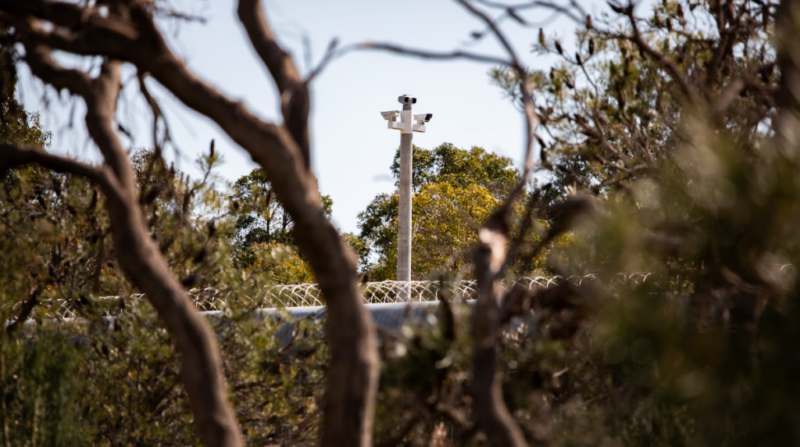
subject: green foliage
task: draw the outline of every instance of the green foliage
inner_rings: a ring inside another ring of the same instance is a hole
[[[153,445],[198,445],[196,429],[181,382],[179,364],[171,339],[147,303],[132,296],[136,292],[122,276],[117,265],[102,194],[84,179],[31,166],[11,171],[0,180],[0,298],[4,320],[13,321],[29,303],[33,309],[26,323],[0,334],[0,382],[3,392],[0,409],[0,441],[6,446]],[[321,325],[307,320],[291,323],[294,334],[287,340],[285,319],[257,318],[253,308],[266,306],[254,298],[249,307],[235,301],[214,321],[222,349],[231,397],[248,441],[256,445],[283,443],[314,445],[326,355]],[[227,203],[218,191],[214,169],[222,160],[212,149],[197,161],[203,177],[196,181],[170,167],[157,152],[139,149],[132,154],[143,217],[170,266],[186,287],[217,287],[220,293],[259,297],[275,274],[240,270],[231,263],[235,251],[229,236],[236,231],[232,221],[219,217]],[[37,115],[28,116],[13,99],[14,76],[3,71],[3,139],[48,147],[50,134],[40,128]],[[49,319],[60,309],[70,309],[81,319],[71,322],[54,322]],[[97,299],[106,295],[119,295],[119,299]],[[197,307],[203,309],[206,301],[198,300]],[[103,316],[118,315],[112,322]]]
[[[0,379],[5,397],[0,412],[3,445],[93,446],[140,445],[195,445],[199,443],[188,402],[181,383],[179,358],[175,355],[169,335],[157,319],[149,304],[138,299],[124,298],[113,305],[125,308],[113,322],[103,318],[99,308],[92,304],[82,309],[83,322],[28,325],[14,338],[0,333]],[[230,397],[249,445],[269,445],[279,443],[306,446],[315,445],[327,352],[320,321],[306,319],[291,321],[285,314],[281,318],[258,316],[253,305],[247,307],[235,303],[221,315],[211,319],[219,338]],[[237,290],[255,294],[259,287],[242,285]]]
[[[652,7],[651,15],[638,19],[638,31],[645,43],[664,56],[683,75],[680,81],[662,61],[639,49],[631,37],[632,30],[627,18],[620,13],[602,21],[604,26],[577,30],[575,53],[555,49],[557,40],[542,33],[539,42],[533,44],[533,53],[554,55],[559,61],[548,70],[533,70],[526,81],[534,97],[540,126],[538,136],[542,167],[553,187],[548,193],[548,202],[580,190],[606,195],[628,187],[632,181],[647,175],[647,171],[673,152],[682,142],[681,124],[687,116],[686,97],[681,81],[689,86],[698,101],[702,97],[714,98],[741,79],[752,79],[731,102],[731,107],[707,111],[712,125],[736,130],[736,143],[751,148],[769,126],[775,111],[772,95],[779,75],[774,70],[773,24],[769,14],[761,14],[764,7],[737,1],[725,3],[749,25],[721,39],[729,14],[721,5],[710,2],[665,1],[637,8]],[[490,71],[490,77],[515,103],[520,101],[518,76],[508,69],[497,68]]]
[[[252,308],[231,311],[227,318],[216,323],[217,330],[221,335],[221,350],[225,353],[226,371],[232,402],[249,445],[263,445],[282,444],[308,446],[317,445],[317,427],[321,421],[321,413],[324,375],[328,359],[327,345],[324,341],[324,329],[322,320],[307,319],[292,320],[288,315],[281,315],[280,319],[269,317],[256,317]]]
[[[533,72],[528,80],[536,95],[542,125],[543,167],[554,187],[537,191],[544,195],[530,234],[521,235],[523,253],[550,229],[569,224],[569,232],[553,246],[548,265],[514,265],[509,275],[546,267],[564,276],[592,274],[578,283],[565,281],[520,299],[520,320],[511,320],[497,342],[504,401],[530,443],[559,446],[781,446],[798,444],[800,312],[796,266],[800,261],[796,223],[800,218],[799,149],[773,141],[770,126],[776,112],[770,99],[779,75],[761,67],[774,57],[771,16],[759,24],[759,4],[748,2],[666,3],[654,4],[651,16],[638,22],[646,41],[679,67],[691,88],[704,93],[688,107],[678,81],[655,59],[618,34],[631,31],[622,24],[608,32],[590,28],[578,32],[579,58],[566,57],[548,72]],[[17,316],[20,302],[39,296],[30,327],[0,338],[3,438],[9,445],[193,445],[197,442],[170,339],[146,303],[130,298],[131,288],[117,275],[101,199],[83,180],[26,167],[4,178],[0,193],[0,301]],[[223,295],[229,304],[211,320],[218,332],[230,396],[249,444],[314,445],[316,441],[327,352],[321,323],[262,317],[255,311],[269,281],[312,282],[307,266],[291,246],[291,221],[284,222],[266,179],[247,176],[234,194],[231,219],[215,219],[224,207],[210,170],[219,161],[211,151],[201,162],[205,180],[187,180],[152,153],[141,152],[135,158],[145,218],[176,274],[186,283],[216,288],[198,295],[198,306]],[[376,412],[376,440],[427,446],[444,439],[437,430],[444,425],[461,445],[486,445],[475,429],[471,395],[470,309],[454,297],[436,313],[396,331],[381,331],[382,373]],[[476,229],[519,176],[505,160],[477,149],[466,152],[445,144],[432,151],[415,150],[415,271],[428,274],[443,266],[455,274],[466,272]],[[343,235],[364,263],[368,242],[380,261],[371,271],[373,280],[392,277],[397,211],[397,195],[381,195],[360,215],[361,238]],[[75,303],[84,323],[54,325],[43,322],[39,311],[57,298]],[[751,70],[753,78],[727,108],[719,110],[717,93]],[[579,218],[561,221],[548,205],[563,199],[590,204]],[[724,38],[696,24],[695,17],[723,19]],[[518,79],[499,69],[493,78],[515,98]],[[255,253],[247,270],[231,262],[251,236],[245,248]],[[747,10],[747,31],[733,31],[732,14]],[[545,35],[534,51],[563,53]],[[512,238],[519,231],[522,209],[514,210]],[[104,311],[122,314],[111,325],[101,318]],[[123,300],[95,300],[95,296],[119,292]],[[715,63],[714,50],[736,47]]]
[[[370,251],[369,246],[362,238],[352,233],[343,233],[341,236],[343,241],[350,247],[356,255],[358,259],[359,270],[364,271],[368,268]]]
[[[647,43],[677,65],[691,89],[705,96],[688,105],[679,80],[659,61],[622,36],[632,30],[616,23],[610,32],[589,28],[578,33],[579,55],[566,57],[549,72],[534,72],[526,81],[534,91],[542,126],[542,166],[553,186],[545,203],[561,198],[589,200],[596,210],[574,227],[574,241],[552,258],[561,276],[593,274],[579,285],[567,283],[538,294],[529,302],[537,326],[533,338],[504,337],[501,341],[505,400],[529,440],[562,445],[785,445],[799,442],[791,421],[797,420],[797,388],[792,380],[800,363],[793,352],[797,337],[796,273],[798,246],[794,223],[799,217],[796,148],[776,146],[768,131],[775,112],[770,94],[778,77],[772,74],[771,24],[752,19],[761,6],[731,1],[726,11],[717,3],[664,2],[654,5],[652,17],[637,22]],[[733,26],[732,16],[745,10],[753,27],[729,37],[743,51],[715,59],[720,37],[696,24],[699,17],[722,21],[721,27]],[[717,94],[739,78],[748,79],[748,70],[759,78],[723,109]],[[508,70],[493,71],[493,78],[517,100],[518,81]],[[543,36],[534,51],[563,54],[561,46]]]
[[[378,267],[370,270],[371,280],[383,280],[393,278],[394,268],[390,264],[393,259],[396,263],[397,224],[399,205],[399,194],[378,194],[364,211],[358,215],[361,240],[367,242],[370,254],[375,254],[378,258]]]
[[[471,275],[472,250],[477,240],[478,230],[481,224],[500,203],[488,190],[476,183],[463,187],[456,187],[447,182],[425,184],[414,197],[412,204],[413,221],[412,234],[412,279],[421,280],[441,272],[451,275]],[[379,258],[377,264],[370,267],[370,278],[377,281],[395,278],[397,253],[397,204],[399,200],[396,194],[390,197],[379,196],[360,216],[362,220],[362,239],[374,241],[372,246],[378,248]],[[376,222],[381,222],[381,226],[371,226]]]
[[[455,445],[460,445],[458,430],[465,430],[435,408],[451,408],[458,414],[469,401],[469,379],[471,338],[465,322],[469,320],[469,310],[464,306],[448,307],[430,313],[421,321],[406,323],[398,333],[389,335],[383,340],[381,378],[376,413],[376,444],[397,437],[401,428],[416,420],[415,428],[404,438],[412,445],[427,445],[434,442],[430,432],[439,423],[444,422],[455,429]]]
[[[467,150],[458,149],[448,142],[430,150],[414,147],[412,181],[416,195],[413,200],[412,257],[412,270],[414,279],[424,279],[444,269],[451,274],[470,274],[470,259],[479,226],[519,180],[519,172],[513,167],[510,159],[493,154],[477,147]],[[396,270],[398,195],[379,194],[359,216],[359,227],[362,239],[369,244],[371,253],[377,256],[377,261],[369,270],[371,280],[385,280],[394,278]],[[399,177],[399,150],[391,168],[395,178]]]
[[[293,225],[291,217],[282,206],[275,196],[270,183],[262,169],[255,169],[249,174],[240,178],[234,183],[232,191],[227,200],[229,210],[229,219],[232,223],[231,241],[234,248],[233,261],[236,266],[248,272],[268,274],[272,281],[282,284],[314,283],[313,271],[293,244]],[[360,269],[365,269],[368,263],[369,251],[365,241],[355,235],[342,233],[342,239],[357,255]],[[329,195],[321,195],[323,210],[330,219],[333,202]]]
[[[519,179],[519,171],[513,167],[512,161],[508,158],[491,153],[482,148],[476,146],[468,150],[459,149],[450,143],[444,143],[431,150],[423,149],[413,146],[412,188],[417,193],[424,185],[432,183],[447,183],[455,187],[465,187],[475,184],[480,185],[489,191],[498,198],[505,196],[517,183]],[[393,176],[398,179],[395,186],[399,186],[400,160],[400,150],[397,149],[391,168]]]
[[[687,129],[688,142],[647,178],[636,183],[633,188],[640,192],[608,204],[608,213],[581,226],[573,248],[578,251],[570,268],[580,270],[591,268],[606,283],[618,272],[636,268],[653,273],[646,284],[621,284],[617,291],[617,305],[601,310],[596,323],[598,345],[615,347],[613,370],[643,398],[654,400],[661,409],[683,409],[695,427],[683,444],[787,445],[798,441],[789,421],[798,416],[793,403],[799,390],[789,382],[798,367],[797,357],[790,352],[797,343],[795,331],[787,328],[797,326],[795,266],[800,253],[794,223],[800,215],[800,191],[795,180],[798,167],[791,154],[797,149],[781,150],[765,139],[755,154],[732,142],[733,132],[717,132],[697,118]],[[661,415],[655,414],[652,421],[660,421]]]
[[[234,183],[229,200],[231,212],[234,217],[234,229],[233,238],[236,250],[234,257],[234,261],[238,266],[247,267],[254,265],[257,261],[257,255],[254,251],[259,244],[265,244],[271,246],[275,244],[293,244],[293,223],[290,215],[282,206],[275,195],[270,182],[263,169],[254,169],[250,174],[241,177]],[[329,195],[321,196],[323,208],[327,216],[331,215],[333,202]]]
[[[169,334],[156,319],[148,304],[123,298],[116,306],[125,306],[125,311],[111,323],[103,321],[94,307],[85,308],[83,315],[88,322],[61,327],[60,330],[81,341],[78,345],[81,359],[72,372],[80,389],[76,402],[88,431],[84,436],[88,445],[155,445],[167,438],[180,445],[198,444],[186,395],[181,384],[179,372],[180,363],[171,345]],[[91,380],[79,380],[83,376]]]
[[[16,52],[13,47],[3,45],[0,49],[0,142],[13,142],[48,147],[51,139],[51,133],[43,130],[40,124],[38,113],[29,114],[17,101],[15,95],[18,81],[15,63]]]
[[[252,274],[263,274],[276,284],[303,284],[315,282],[313,272],[307,262],[303,260],[294,246],[280,243],[259,243],[250,247],[247,251],[251,263],[242,269],[246,272]]]
[[[623,25],[609,33],[590,28],[579,33],[580,51],[549,72],[533,73],[528,81],[535,91],[544,130],[542,166],[554,186],[546,194],[545,205],[562,198],[591,204],[592,212],[572,223],[573,242],[556,250],[551,260],[562,276],[593,274],[579,284],[567,282],[536,294],[527,302],[534,334],[510,330],[499,340],[504,399],[529,442],[556,445],[792,445],[798,442],[796,429],[798,389],[795,379],[800,362],[794,351],[798,341],[797,266],[800,254],[795,222],[800,218],[797,147],[785,147],[771,139],[772,93],[777,78],[769,67],[775,52],[768,42],[773,29],[769,9],[761,16],[762,5],[742,2],[714,3],[665,2],[654,5],[653,16],[637,22],[646,41],[679,67],[690,87],[705,96],[688,106],[678,81],[659,61],[619,34],[631,30]],[[446,382],[470,372],[456,361],[437,391],[424,390],[415,398],[396,392],[392,398],[404,397],[405,406],[390,400],[380,415],[394,421],[387,432],[423,415],[405,439],[413,442],[436,421],[471,420],[470,397],[453,393],[442,403],[443,393],[461,389]],[[403,337],[408,350],[427,349],[401,371],[388,366],[386,374],[403,376],[422,370],[425,377],[442,377],[441,371],[425,370],[423,364],[441,367],[450,342],[424,343],[419,338],[435,339],[436,327]],[[701,17],[716,20],[741,52],[714,56],[724,38],[696,25]],[[724,109],[717,94],[738,78],[748,79],[747,69],[759,77]],[[519,82],[507,71],[495,71],[495,80],[514,95]],[[562,54],[563,48],[544,36],[534,50]],[[607,22],[625,18],[625,5],[616,6],[619,14]]]
[[[38,445],[55,447],[89,445],[84,438],[86,426],[80,419],[80,413],[74,401],[78,386],[72,372],[80,355],[63,334],[50,330],[35,329],[26,332],[23,337],[11,336],[4,331],[0,331],[0,385],[2,389],[2,405],[0,409],[0,441],[6,446],[20,446]]]
[[[472,276],[472,252],[478,240],[478,231],[481,225],[500,204],[490,191],[477,183],[457,188],[447,182],[426,184],[414,198],[413,207],[414,218],[413,231],[412,271],[421,276],[441,271],[451,275]]]
[[[0,333],[0,385],[2,392],[0,411],[0,439],[5,446],[77,446],[86,444],[82,436],[84,428],[74,402],[77,387],[72,373],[77,357],[76,351],[63,334],[44,330],[28,330],[21,336],[7,329]],[[59,257],[60,249],[49,251],[48,246],[51,242],[57,247],[75,233],[52,223],[74,206],[73,197],[62,195],[66,179],[30,166],[0,180],[0,252],[0,302],[5,310],[0,315],[8,322],[10,303],[15,304],[44,287],[58,290],[63,274]],[[17,81],[13,50],[3,46],[0,50],[0,141],[49,147],[51,134],[41,128],[38,114],[29,114],[16,102],[15,91]],[[36,280],[48,270],[53,281]]]
[[[195,445],[199,443],[186,396],[181,384],[179,359],[175,356],[169,336],[146,302],[127,299],[118,303],[126,309],[110,326],[89,309],[86,314],[90,324],[63,326],[60,330],[84,341],[78,345],[81,360],[72,371],[75,378],[89,377],[93,380],[78,380],[80,390],[75,401],[86,427],[85,440],[88,445],[155,445],[167,442],[180,445]],[[318,424],[323,372],[327,356],[322,339],[321,325],[311,319],[287,323],[276,318],[259,316],[255,311],[256,305],[243,306],[234,302],[223,314],[210,319],[218,335],[229,394],[248,444],[259,445],[290,442],[294,445],[313,445],[317,433],[311,428]],[[259,286],[242,284],[236,290],[256,294]]]

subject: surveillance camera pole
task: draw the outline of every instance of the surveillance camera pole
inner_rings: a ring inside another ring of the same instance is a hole
[[[399,215],[398,224],[398,246],[397,269],[397,281],[411,281],[412,223],[412,173],[413,153],[412,138],[413,132],[426,132],[425,123],[431,119],[431,114],[412,116],[412,104],[416,103],[416,99],[408,95],[403,95],[397,100],[404,105],[401,113],[383,112],[384,118],[389,121],[387,128],[401,130],[400,159]],[[400,123],[396,122],[397,114],[401,119]]]
[[[411,281],[412,224],[412,168],[413,158],[412,131],[401,130],[400,156],[399,214],[398,231],[397,281]],[[402,120],[409,123],[411,116],[411,104],[403,104]]]

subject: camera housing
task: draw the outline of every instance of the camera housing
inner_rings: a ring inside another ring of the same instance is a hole
[[[412,115],[412,104],[417,103],[417,97],[405,94],[398,97],[398,101],[403,105],[402,111],[387,111],[381,112],[383,119],[387,121],[387,129],[399,130],[405,134],[410,134],[413,132],[426,132],[426,123],[432,119],[432,114],[428,113]]]
[[[388,111],[386,112],[381,112],[382,117],[386,120],[394,120],[400,115],[400,111]]]
[[[403,95],[398,97],[398,102],[402,104],[407,105],[415,104],[417,101],[416,97],[415,97],[408,95]]]

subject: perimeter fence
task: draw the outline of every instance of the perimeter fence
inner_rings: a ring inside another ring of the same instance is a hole
[[[237,300],[239,304],[264,308],[295,308],[325,306],[322,294],[317,284],[299,284],[297,285],[277,285],[266,287],[263,294],[256,296],[241,295],[232,290],[222,291],[211,288],[190,290],[189,294],[199,311],[224,311],[231,300]],[[438,290],[443,286],[439,281],[384,281],[366,283],[361,289],[366,304],[437,301]],[[36,308],[35,317],[45,319],[67,319],[81,317],[81,309],[89,304],[78,300],[58,300],[41,300]],[[90,305],[104,316],[114,316],[125,312],[126,306],[144,301],[144,294],[135,294],[127,297],[117,296],[96,297]],[[547,288],[565,281],[578,285],[586,281],[595,281],[595,275],[565,277],[555,276],[521,277],[507,285],[518,284],[530,289]],[[443,284],[455,295],[470,299],[476,294],[477,284],[472,279]],[[645,281],[649,275],[645,273],[619,274],[615,281],[621,283],[640,283]],[[23,303],[16,303],[8,312],[10,318],[14,318],[22,309]]]

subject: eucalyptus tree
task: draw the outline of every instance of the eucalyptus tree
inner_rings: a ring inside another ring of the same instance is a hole
[[[473,37],[494,36],[505,53],[495,57],[464,50],[436,52],[374,42],[356,47],[437,59],[465,58],[496,65],[495,80],[506,89],[525,117],[525,157],[519,173],[497,190],[485,187],[499,202],[478,229],[472,259],[476,301],[458,375],[447,360],[457,338],[445,310],[441,348],[426,350],[425,340],[412,340],[411,349],[424,351],[413,371],[429,373],[417,388],[420,412],[399,424],[389,424],[396,445],[422,421],[449,420],[469,441],[481,432],[492,446],[524,446],[531,442],[635,443],[666,427],[660,441],[680,439],[708,444],[795,443],[797,307],[795,300],[796,236],[797,66],[798,15],[796,1],[777,4],[761,1],[663,1],[646,17],[639,16],[634,3],[610,2],[607,16],[591,16],[576,3],[535,2],[516,4],[457,1],[483,25]],[[293,221],[293,240],[311,267],[328,305],[326,334],[330,356],[322,402],[321,445],[371,445],[378,376],[378,344],[356,281],[356,260],[326,216],[310,166],[309,83],[319,70],[302,79],[290,56],[277,43],[257,0],[239,0],[238,16],[254,48],[281,92],[282,124],[267,123],[196,76],[165,42],[156,16],[185,17],[160,1],[70,3],[48,0],[0,0],[6,47],[25,50],[17,57],[43,82],[84,100],[86,128],[103,155],[103,165],[93,165],[43,151],[40,142],[0,142],[0,170],[35,165],[85,179],[102,191],[116,261],[134,287],[146,293],[180,352],[181,377],[201,440],[207,445],[242,445],[241,431],[227,396],[219,347],[207,321],[200,317],[148,227],[147,189],[140,191],[131,159],[118,138],[115,120],[122,64],[130,64],[141,79],[150,76],[186,106],[211,119],[264,169],[276,196]],[[562,58],[551,71],[537,72],[527,67],[501,26],[505,19],[531,27],[523,12],[541,7],[576,21],[579,46],[575,54],[541,31],[532,49]],[[567,282],[532,292],[502,284],[514,267],[542,255],[563,234],[572,232],[577,240],[552,261],[563,274],[592,272],[599,281]],[[524,357],[512,358],[517,341],[502,330],[513,316],[535,308],[536,342]],[[53,51],[103,59],[98,73],[59,65]],[[614,283],[618,271],[636,267],[655,271],[652,282]],[[688,411],[701,428],[692,431],[675,422]],[[550,184],[530,186],[536,170],[549,174]],[[158,103],[144,92],[158,122]]]

